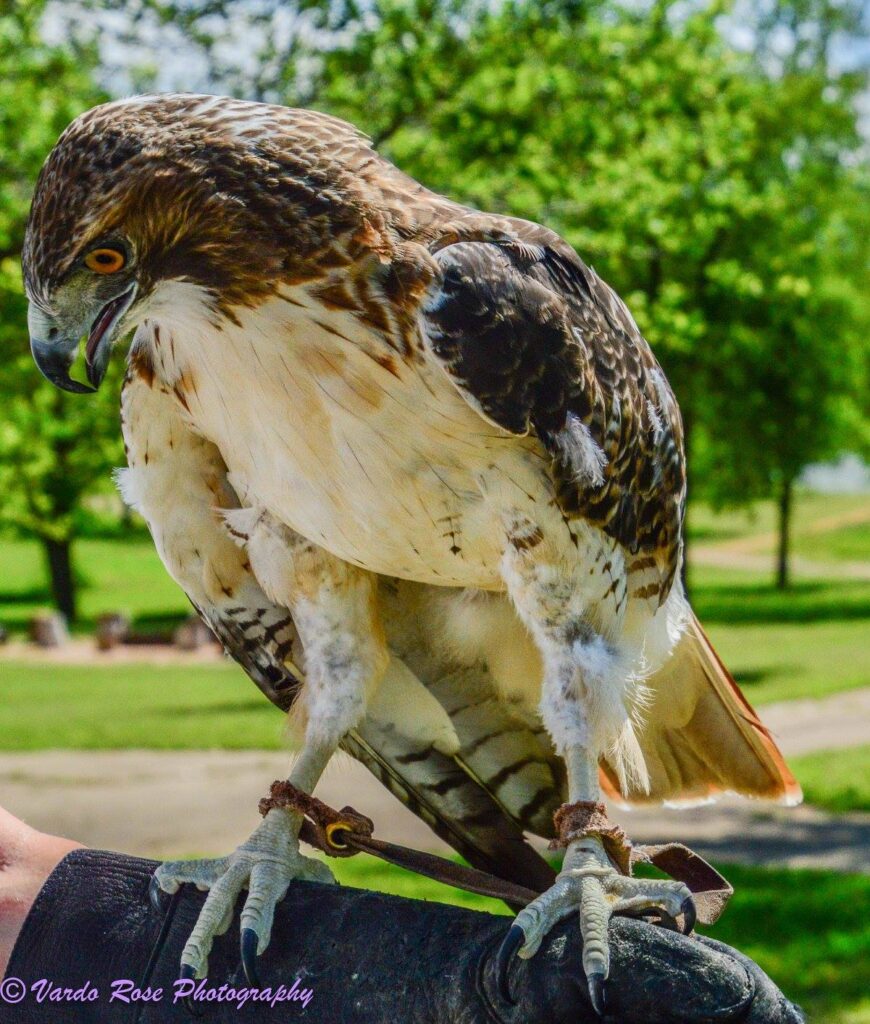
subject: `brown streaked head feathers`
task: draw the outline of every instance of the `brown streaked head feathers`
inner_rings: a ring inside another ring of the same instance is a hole
[[[361,244],[381,241],[358,169],[382,162],[355,128],[327,115],[205,96],[157,96],[107,104],[82,114],[63,133],[40,174],[27,228],[24,253],[25,280],[31,297],[47,308],[52,292],[72,270],[83,251],[105,237],[120,235],[130,240],[136,258],[141,298],[161,279],[182,278],[210,289],[224,311],[258,302],[282,281],[316,277],[321,265],[329,265],[334,241],[341,236],[359,234]]]

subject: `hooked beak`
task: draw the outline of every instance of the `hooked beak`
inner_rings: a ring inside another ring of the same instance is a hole
[[[136,283],[105,304],[89,326],[85,352],[86,375],[91,387],[70,377],[70,370],[75,360],[82,330],[62,330],[52,318],[31,304],[28,315],[31,350],[36,365],[45,377],[58,388],[74,393],[94,393],[105,375],[111,351],[112,338],[122,318],[132,304],[136,291]]]

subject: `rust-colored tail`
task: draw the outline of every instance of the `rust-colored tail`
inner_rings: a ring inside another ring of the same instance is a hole
[[[626,798],[620,795],[617,778],[604,766],[601,781],[608,797],[627,803],[696,802],[728,792],[790,804],[801,802],[802,791],[771,737],[714,650],[694,615],[668,662],[646,682],[650,691],[650,704],[638,735],[650,777],[649,794],[632,793]]]

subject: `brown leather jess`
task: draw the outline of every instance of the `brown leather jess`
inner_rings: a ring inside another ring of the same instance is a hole
[[[373,821],[349,806],[337,811],[286,781],[275,780],[270,788],[270,794],[259,801],[259,812],[264,816],[273,808],[294,809],[303,815],[300,839],[330,856],[345,857],[365,852],[398,866],[459,889],[502,900],[513,906],[525,906],[541,893],[507,881],[489,873],[452,862],[444,858],[373,838]],[[582,834],[600,835],[612,860],[611,846],[620,853],[615,865],[628,876],[637,863],[650,863],[684,885],[692,892],[699,922],[710,925],[720,917],[734,889],[721,874],[702,858],[681,843],[633,846],[620,828],[607,819],[604,805],[585,803],[563,804],[553,816],[558,834],[556,849]]]

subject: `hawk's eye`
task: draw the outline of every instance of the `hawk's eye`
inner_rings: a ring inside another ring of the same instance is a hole
[[[88,253],[84,259],[85,266],[93,272],[101,274],[111,274],[120,270],[124,267],[126,260],[125,254],[117,249],[109,248],[96,248]]]

